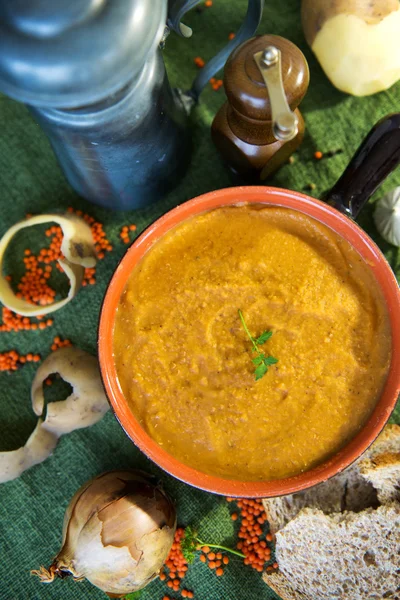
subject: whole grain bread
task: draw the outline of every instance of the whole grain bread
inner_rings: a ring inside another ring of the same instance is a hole
[[[295,495],[263,501],[271,523],[271,529],[276,532],[276,558],[280,571],[265,573],[263,577],[267,584],[279,594],[283,600],[381,600],[385,599],[400,600],[400,426],[390,424],[362,458],[343,473],[319,486]]]
[[[385,599],[400,600],[400,504],[395,502],[375,508],[369,508],[358,513],[348,512],[327,515],[317,509],[304,509],[280,531],[276,534],[276,558],[280,569],[278,573],[264,574],[264,580],[285,600],[380,600]]]
[[[400,464],[400,426],[392,424],[387,426],[371,447],[364,453],[363,457],[356,462],[343,472],[323,483],[308,490],[287,496],[262,500],[269,521],[271,533],[275,533],[283,527],[305,507],[315,507],[328,514],[349,510],[358,512],[368,507],[377,507],[382,502],[397,498],[399,493],[396,489],[399,480]]]
[[[400,501],[400,452],[387,452],[385,453],[376,455],[374,458],[367,458],[361,461],[358,466],[360,475],[377,490],[378,501],[382,504],[395,500]]]

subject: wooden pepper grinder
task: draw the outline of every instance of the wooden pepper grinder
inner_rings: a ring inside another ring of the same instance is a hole
[[[274,35],[264,35],[252,38],[235,49],[226,63],[224,74],[224,86],[227,97],[227,101],[221,108],[214,119],[212,126],[212,138],[219,152],[233,172],[245,179],[255,181],[264,180],[284,164],[301,143],[304,135],[304,121],[297,107],[306,93],[309,82],[309,68],[303,53],[287,39]]]

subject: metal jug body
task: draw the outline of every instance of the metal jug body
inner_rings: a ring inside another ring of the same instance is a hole
[[[236,36],[201,71],[185,95],[170,89],[159,45],[165,37],[166,27],[185,37],[190,37],[191,29],[180,22],[183,15],[201,0],[80,0],[76,2],[57,0],[56,5],[50,0],[4,0],[0,5],[0,90],[29,106],[31,113],[47,134],[65,175],[74,189],[86,199],[111,209],[134,209],[158,200],[175,184],[188,165],[190,157],[190,138],[187,126],[188,107],[193,106],[207,82],[223,65],[234,46],[253,35],[261,19],[263,0],[249,0],[246,17]]]
[[[71,186],[81,195],[89,200],[106,208],[117,210],[135,209],[151,203],[164,196],[166,192],[174,186],[187,167],[190,159],[190,137],[187,124],[188,116],[179,96],[170,87],[160,49],[157,49],[146,61],[140,73],[121,90],[104,100],[93,105],[72,109],[56,109],[30,106],[30,111],[46,133],[62,168]]]

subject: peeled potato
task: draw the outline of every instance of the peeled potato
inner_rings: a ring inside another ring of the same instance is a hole
[[[400,5],[398,0],[302,0],[302,24],[306,39],[326,74],[334,86],[340,90],[356,96],[370,95],[388,88],[400,78]]]
[[[0,484],[17,478],[26,470],[46,460],[52,453],[62,435],[97,423],[107,411],[109,407],[102,383],[97,359],[81,349],[74,347],[60,348],[48,356],[37,371],[31,386],[32,409],[39,418],[36,426],[25,445],[15,450],[0,452]],[[48,403],[46,410],[43,389],[44,383],[48,376],[57,372],[64,380],[71,384],[73,391],[67,399]]]
[[[95,266],[97,257],[90,227],[85,221],[73,215],[44,214],[31,217],[12,226],[0,240],[0,302],[13,311],[24,316],[43,316],[61,308],[74,298],[81,285],[85,268]],[[13,236],[21,230],[32,226],[55,221],[61,228],[63,232],[63,238],[61,246],[61,251],[64,257],[59,259],[58,262],[70,281],[70,289],[67,297],[46,306],[32,304],[16,295],[11,286],[2,273],[2,266],[6,250]]]

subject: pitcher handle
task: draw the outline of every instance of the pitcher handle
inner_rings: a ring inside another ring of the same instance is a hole
[[[263,10],[264,0],[248,0],[248,5],[245,19],[239,30],[231,41],[200,70],[191,87],[188,94],[197,102],[202,91],[209,81],[224,65],[227,59],[233,50],[243,42],[254,35],[261,20]],[[201,0],[174,0],[169,2],[168,20],[167,25],[182,37],[190,37],[192,34],[192,30],[181,22],[181,18],[190,10],[196,6]]]
[[[386,116],[376,123],[364,139],[342,175],[330,191],[325,195],[324,200],[342,212],[355,219],[370,197],[387,177],[400,163],[400,113],[394,113]]]

